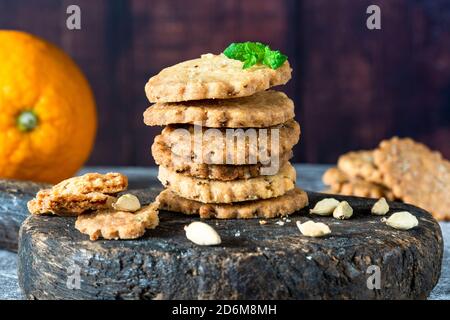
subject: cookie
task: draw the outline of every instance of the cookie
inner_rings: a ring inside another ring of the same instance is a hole
[[[327,169],[324,173],[322,177],[322,181],[325,185],[329,185],[330,186],[347,182],[350,180],[350,177],[345,173],[341,170],[335,167],[334,167]]]
[[[93,173],[88,173],[81,176],[70,178],[61,182],[49,189],[45,189],[38,192],[35,198],[29,201],[27,205],[30,213],[35,214],[77,215],[89,210],[99,210],[109,208],[115,197],[111,196],[126,189],[128,185],[128,181],[127,177],[119,173],[109,173],[105,174]]]
[[[181,157],[174,154],[171,151],[166,145],[161,135],[155,137],[152,147],[152,154],[156,164],[163,166],[171,171],[174,171],[189,176],[204,179],[227,181],[241,179],[246,179],[259,176],[262,174],[262,168],[266,167],[259,163],[252,165],[219,165],[199,163],[194,162],[189,158]],[[280,155],[279,164],[281,166],[287,162],[292,156],[292,150]]]
[[[382,186],[378,185],[359,179],[353,181],[344,183],[331,188],[339,194],[344,195],[372,198],[379,198],[383,197],[392,202],[395,198],[392,192],[388,189]]]
[[[159,209],[193,215],[198,215],[202,218],[207,219],[211,218],[222,219],[227,219],[272,218],[289,215],[307,206],[308,204],[308,196],[303,190],[296,188],[278,197],[268,199],[227,204],[206,204],[196,201],[183,198],[177,195],[168,189],[163,190],[156,199],[159,204]]]
[[[366,181],[360,178],[351,177],[341,170],[335,167],[327,170],[322,177],[323,183],[329,186],[329,191],[332,193],[353,196],[373,198],[377,198],[384,197],[389,200],[394,200],[394,196],[392,192],[387,188],[382,185],[371,182]]]
[[[98,210],[110,208],[112,203],[117,199],[112,196],[97,192],[93,192],[84,194],[55,193],[50,189],[46,189],[38,192],[35,198],[29,201],[27,204],[28,209],[30,213],[38,215],[47,214],[52,214],[64,216],[75,216],[91,210]]]
[[[160,166],[159,171],[158,178],[164,186],[180,196],[189,199],[205,203],[227,203],[279,197],[295,187],[296,171],[288,161],[279,171],[276,175],[270,176],[261,176],[249,179],[245,179],[229,181],[223,181],[202,179],[194,178],[171,171],[164,167]]]
[[[94,192],[98,192],[106,194],[115,194],[125,190],[128,186],[128,180],[125,175],[118,173],[109,173],[105,174],[93,173],[87,173],[83,175],[71,178],[65,180],[52,187],[52,191],[64,194],[85,194]]]
[[[197,128],[191,125],[180,126],[176,125],[170,125],[164,128],[161,135],[164,141],[174,154],[198,163],[217,164],[241,165],[261,163],[268,163],[272,157],[279,157],[283,154],[291,151],[294,145],[298,143],[300,136],[300,125],[294,120],[289,120],[288,122],[268,128],[250,129],[221,129]],[[239,139],[232,139],[233,135],[239,137]],[[275,139],[272,147],[272,137],[275,137]]]
[[[157,212],[158,204],[154,203],[135,212],[130,212],[107,210],[81,215],[77,219],[74,227],[82,233],[89,235],[90,240],[96,240],[101,237],[105,239],[112,239],[116,240],[121,239],[135,239],[143,236],[147,229],[154,229],[159,224],[158,211]]]
[[[149,126],[163,126],[171,124],[195,124],[207,127],[225,127],[230,128],[253,127],[268,127],[280,124],[294,118],[294,103],[284,93],[271,90],[259,92],[251,96],[233,99],[207,100],[192,101],[175,103],[157,103],[147,109],[144,113],[144,123]]]
[[[282,85],[288,82],[291,77],[292,70],[287,60],[280,68],[274,70],[264,65],[256,65],[248,69],[243,69],[243,64],[241,61],[230,59],[223,55],[204,54],[199,58],[182,62],[173,66],[164,69],[158,74],[149,79],[145,86],[145,90],[147,97],[150,102],[175,102],[208,99],[225,99],[249,96],[277,85]]]
[[[367,181],[381,184],[383,181],[381,174],[374,162],[373,154],[373,150],[362,150],[358,151],[349,152],[340,156],[338,160],[338,168],[350,176],[360,178]]]
[[[391,189],[396,197],[401,199],[405,202],[418,206],[432,213],[435,218],[439,220],[450,220],[450,162],[442,158],[440,153],[431,151],[428,147],[409,138],[401,138],[395,137],[389,140],[382,141],[379,146],[375,151],[374,156],[375,163],[379,169],[383,176],[383,183]]]

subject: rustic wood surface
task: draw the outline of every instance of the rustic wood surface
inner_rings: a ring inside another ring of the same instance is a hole
[[[4,180],[0,180],[0,249],[4,249],[13,251],[17,251],[17,244],[19,227],[29,214],[26,204],[36,193],[40,189],[45,187],[46,185],[29,182],[12,181]]]
[[[18,279],[16,270],[17,266],[17,255],[11,252],[0,250],[0,299],[20,299],[25,298],[18,287]],[[444,256],[444,260],[442,266],[442,274],[438,284],[430,294],[429,299],[450,299],[450,247],[446,244],[450,244],[450,223],[440,222],[444,238],[445,249]],[[101,172],[120,171],[127,175],[130,179],[130,189],[143,188],[148,187],[149,183],[155,182],[156,168],[132,168],[128,167],[122,168],[112,167],[102,168],[96,167],[94,168],[86,168],[80,173],[96,171]],[[320,178],[328,166],[320,165],[304,165],[296,165],[298,176],[297,183],[301,186],[306,189],[318,191],[323,190],[324,187]],[[20,201],[14,200],[14,203],[18,204],[19,209],[24,207]],[[4,202],[0,206],[5,206]]]
[[[0,5],[0,28],[20,29],[35,33],[63,47],[80,65],[91,82],[98,106],[99,116],[99,129],[96,146],[90,161],[90,165],[150,165],[153,161],[149,155],[150,144],[160,128],[146,128],[142,120],[142,113],[148,105],[143,89],[148,78],[166,66],[198,56],[206,51],[220,52],[232,41],[259,40],[270,44],[288,55],[294,69],[293,79],[282,89],[295,101],[297,117],[304,133],[295,153],[295,162],[334,163],[339,154],[355,148],[372,148],[382,139],[395,134],[411,136],[441,151],[450,159],[450,107],[450,4],[448,0],[364,0],[189,0],[76,0],[1,0]],[[82,29],[73,31],[66,29],[66,7],[72,4],[79,4],[82,15]],[[366,28],[367,6],[377,4],[381,9],[382,29],[371,31]]]
[[[20,285],[27,299],[425,299],[439,280],[443,250],[442,234],[438,223],[425,211],[408,205],[397,203],[390,205],[393,211],[408,210],[419,218],[419,227],[409,231],[399,231],[382,224],[379,217],[370,214],[370,208],[375,201],[361,198],[339,197],[348,200],[356,212],[350,220],[342,221],[327,217],[312,217],[316,221],[326,222],[333,232],[326,238],[309,238],[301,236],[295,224],[298,220],[303,222],[312,218],[306,209],[294,215],[283,225],[277,224],[278,218],[261,226],[257,220],[207,220],[222,236],[222,245],[201,248],[186,239],[183,227],[195,219],[180,214],[160,212],[161,222],[157,229],[148,231],[143,239],[128,241],[102,241],[92,242],[74,228],[75,218],[31,216],[22,224],[19,243],[18,272]],[[372,264],[381,269],[381,290],[367,289],[367,270]],[[133,192],[145,203],[150,201],[159,193],[160,187]],[[80,290],[67,287],[67,282],[73,274],[70,268],[80,269]],[[326,195],[310,193],[312,205]]]

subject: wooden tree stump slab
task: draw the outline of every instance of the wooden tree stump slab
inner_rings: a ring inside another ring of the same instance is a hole
[[[18,235],[20,226],[29,214],[27,207],[27,202],[41,189],[45,188],[47,185],[38,183],[10,180],[0,180],[0,248],[12,251],[17,251]]]
[[[349,201],[355,211],[353,219],[342,221],[327,217],[310,217],[305,209],[292,216],[281,226],[280,219],[270,220],[263,226],[257,220],[206,220],[223,238],[220,246],[200,247],[187,240],[183,227],[197,218],[166,212],[160,212],[160,225],[157,229],[148,231],[143,239],[128,241],[91,241],[75,229],[73,218],[34,216],[27,218],[21,229],[19,244],[19,283],[28,299],[415,299],[426,298],[439,279],[443,250],[442,236],[438,223],[426,212],[415,207],[399,203],[390,204],[393,211],[407,210],[416,215],[420,223],[417,228],[407,231],[395,230],[380,222],[381,217],[370,215],[370,208],[374,201],[362,198],[334,196]],[[325,238],[309,238],[302,236],[296,226],[295,221],[311,219],[328,223],[333,233]],[[135,192],[145,202],[151,201],[159,190],[153,189]],[[372,271],[379,267],[380,289],[368,289],[367,282],[376,278]],[[311,205],[326,196],[322,194],[309,193]],[[76,281],[78,273],[80,281],[79,289]]]

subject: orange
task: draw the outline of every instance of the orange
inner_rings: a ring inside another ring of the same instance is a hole
[[[57,47],[35,36],[23,32],[0,30],[0,177],[5,178],[56,183],[73,175],[87,159],[93,147],[97,124],[97,118],[94,98],[87,80],[71,58]]]

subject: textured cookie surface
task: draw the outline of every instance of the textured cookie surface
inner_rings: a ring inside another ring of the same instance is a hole
[[[405,202],[418,206],[432,213],[434,217],[440,220],[450,220],[450,162],[442,158],[441,154],[437,152],[433,152],[424,145],[407,138],[402,139],[396,137],[381,142],[374,154],[375,163],[383,174],[384,184],[391,188],[395,196],[401,199]]]
[[[159,204],[159,208],[163,210],[178,212],[190,215],[198,215],[202,218],[206,219],[211,218],[226,219],[272,218],[289,215],[303,208],[308,205],[308,198],[306,193],[302,189],[295,188],[281,196],[274,198],[228,204],[206,204],[196,201],[183,198],[177,195],[168,189],[163,190],[156,199]]]
[[[381,183],[383,182],[380,172],[374,162],[373,151],[369,150],[361,150],[357,151],[349,152],[340,156],[338,160],[338,168],[344,172],[348,175],[352,177],[362,178],[362,179],[370,182]]]
[[[82,194],[94,192],[98,192],[106,194],[114,194],[122,191],[126,189],[128,185],[128,180],[125,175],[118,173],[109,173],[105,174],[93,173],[86,173],[86,174],[65,180],[52,187],[52,192],[75,194]]]
[[[287,61],[279,68],[275,70],[263,65],[256,65],[248,69],[243,70],[243,64],[241,61],[230,59],[223,55],[204,54],[200,58],[186,61],[164,69],[158,74],[149,79],[145,87],[146,96],[150,102],[175,102],[208,99],[224,99],[248,96],[267,89],[273,86],[280,85],[287,83],[291,77],[291,68]]]
[[[288,161],[279,171],[276,175],[270,176],[262,176],[249,179],[226,181],[211,180],[194,178],[177,173],[161,166],[159,168],[158,178],[164,186],[180,196],[189,199],[205,203],[227,203],[279,197],[295,187],[296,173],[294,168]]]
[[[280,124],[294,118],[294,103],[284,93],[271,90],[259,92],[251,96],[233,99],[205,100],[193,101],[174,103],[157,103],[147,109],[144,113],[144,123],[150,126],[174,124],[193,124],[202,125],[208,127],[227,127],[231,128],[248,127],[267,127]]]
[[[174,125],[170,125],[164,128],[161,134],[164,141],[174,154],[198,163],[239,165],[260,163],[267,164],[274,157],[279,157],[283,154],[292,150],[293,146],[299,141],[300,135],[300,125],[294,120],[289,120],[288,122],[268,128],[246,129],[209,129],[204,127],[197,130],[195,126],[189,125],[180,126]],[[236,138],[232,139],[233,134]]]
[[[109,173],[105,174],[93,173],[88,173],[81,176],[71,178],[63,181],[49,189],[45,189],[38,192],[34,199],[30,200],[27,205],[30,213],[35,214],[77,215],[86,211],[95,210],[107,209],[115,199],[113,195],[126,189],[128,185],[127,177],[119,173]]]
[[[27,204],[28,209],[30,213],[39,215],[42,214],[52,214],[64,216],[75,216],[87,211],[105,209],[109,208],[116,198],[112,196],[97,192],[93,192],[85,194],[69,194],[53,193],[49,188],[38,192],[35,198],[29,201]]]
[[[364,180],[360,178],[350,176],[338,168],[334,167],[326,170],[322,178],[324,184],[328,185],[330,190],[327,190],[328,193],[332,193],[344,195],[373,198],[377,198],[384,197],[389,200],[394,200],[394,196],[391,190],[382,185]]]
[[[262,174],[262,168],[266,167],[259,163],[252,165],[218,165],[193,162],[190,158],[178,156],[171,152],[170,148],[164,143],[164,140],[161,135],[155,137],[152,147],[152,154],[156,164],[163,166],[172,171],[197,178],[206,179],[226,181],[240,179],[246,179],[258,176]],[[292,150],[280,155],[279,162],[280,166],[284,165],[292,156]]]
[[[112,239],[116,240],[121,239],[133,239],[141,237],[145,233],[146,229],[154,229],[159,223],[157,204],[153,204],[143,208],[136,212],[128,212],[108,210],[100,211],[95,212],[78,216],[77,220],[74,227],[82,233],[89,235],[90,240],[96,240],[101,237],[105,239]]]

